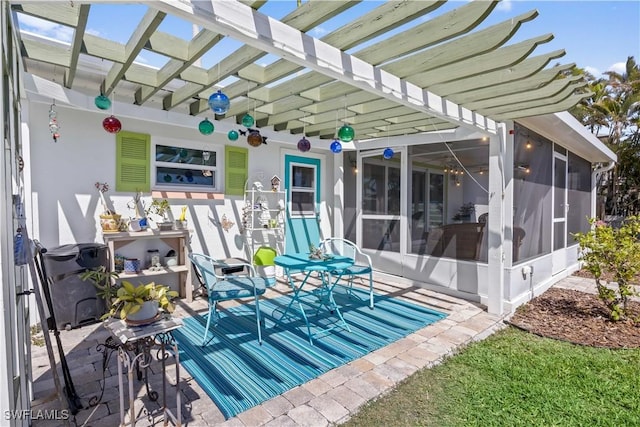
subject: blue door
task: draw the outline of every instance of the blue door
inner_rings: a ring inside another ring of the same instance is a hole
[[[308,252],[310,244],[318,245],[320,241],[320,232],[318,218],[318,210],[320,202],[320,159],[316,159],[292,155],[285,155],[285,176],[284,183],[287,193],[287,229],[285,245],[285,253]]]

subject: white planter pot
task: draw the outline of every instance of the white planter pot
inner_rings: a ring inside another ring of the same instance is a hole
[[[157,317],[158,311],[158,301],[145,301],[140,309],[136,312],[128,315],[126,319],[127,321],[138,324],[141,324],[147,321],[152,321]]]

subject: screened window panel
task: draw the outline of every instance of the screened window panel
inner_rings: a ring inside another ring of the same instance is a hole
[[[588,220],[591,214],[591,163],[572,153],[569,153],[568,162],[568,201],[569,207],[567,217],[567,245],[577,244],[573,236],[576,233],[589,231],[590,225]]]
[[[514,202],[513,243],[513,262],[518,263],[543,254],[551,253],[551,238],[552,220],[551,216],[552,202],[552,182],[553,148],[551,142],[544,138],[521,126],[516,126],[514,157],[513,198]],[[518,166],[528,166],[522,169]]]

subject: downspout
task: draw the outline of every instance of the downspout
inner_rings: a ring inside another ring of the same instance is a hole
[[[592,194],[591,201],[591,210],[590,217],[593,218],[597,215],[596,214],[597,186],[596,188],[597,183],[598,175],[610,171],[615,165],[616,161],[612,161],[607,164],[603,166],[598,167],[592,171],[591,182],[591,190]]]

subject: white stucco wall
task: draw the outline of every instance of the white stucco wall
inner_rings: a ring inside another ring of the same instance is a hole
[[[116,211],[124,216],[134,215],[127,205],[134,193],[115,193],[115,135],[102,130],[102,121],[109,113],[97,110],[96,112],[56,105],[61,137],[57,142],[53,142],[48,126],[49,105],[37,102],[30,102],[31,111],[29,124],[32,159],[26,170],[33,177],[30,195],[34,210],[33,236],[46,247],[73,243],[102,242],[102,236],[98,220],[102,208],[94,184],[98,182],[108,182],[111,188],[107,195]],[[193,252],[203,252],[217,258],[246,257],[239,230],[243,201],[243,196],[225,196],[223,200],[169,199],[174,217],[178,217],[182,206],[188,206],[187,221],[193,231],[191,245]],[[249,146],[242,137],[235,142],[227,141],[226,132],[204,136],[192,125],[194,117],[185,116],[185,123],[160,123],[121,117],[123,130],[150,134],[152,142],[180,146],[184,143],[216,146],[220,148],[219,164],[224,168],[224,144],[238,144],[249,149],[249,178],[262,173],[267,182],[274,174],[284,179],[284,153],[296,152],[293,145],[268,139],[267,144],[256,148]],[[327,193],[334,186],[331,174],[323,173],[321,205],[321,235],[331,235],[331,225],[326,203]],[[314,149],[304,155],[323,157],[323,171],[331,170],[333,166],[332,154]],[[219,225],[223,215],[236,224],[227,232]],[[151,201],[151,193],[145,193],[143,200]],[[224,172],[219,175],[224,180]]]

